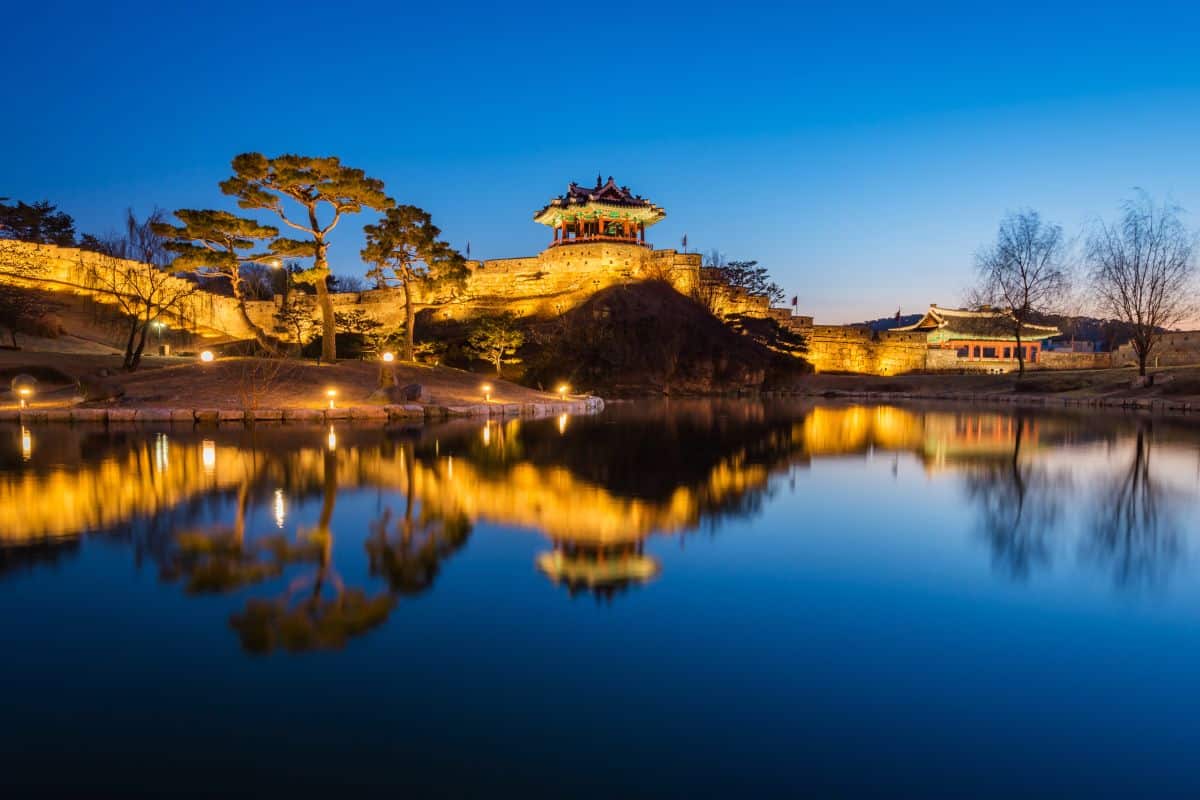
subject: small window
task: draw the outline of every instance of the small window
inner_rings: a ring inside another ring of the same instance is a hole
[[[974,358],[978,359],[979,358],[981,357],[981,350],[980,346],[975,346],[974,349]]]
[[[1008,359],[1012,357],[1012,349],[1009,347],[1005,347],[1003,350],[1003,358]]]
[[[969,348],[965,346],[957,348],[957,357],[962,358],[969,358]]]
[[[984,347],[982,350],[982,354],[983,358],[993,359],[997,357],[997,352],[995,347]]]

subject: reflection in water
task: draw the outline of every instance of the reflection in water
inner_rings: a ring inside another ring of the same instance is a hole
[[[820,460],[889,453],[881,465],[889,481],[897,480],[903,463],[916,463],[931,480],[961,480],[974,530],[1003,574],[1022,582],[1051,567],[1075,524],[1082,530],[1079,552],[1087,562],[1109,565],[1119,586],[1161,582],[1183,554],[1182,534],[1171,507],[1182,492],[1150,474],[1150,430],[1127,417],[1086,420],[1068,415],[720,401],[612,410],[597,418],[460,422],[418,430],[266,426],[247,431],[167,429],[155,431],[48,427],[40,429],[35,453],[30,430],[20,427],[0,441],[20,443],[0,456],[0,574],[69,555],[85,533],[126,539],[139,560],[148,558],[189,594],[246,592],[249,596],[230,622],[247,651],[334,649],[385,622],[402,598],[431,589],[447,560],[466,547],[477,522],[535,531],[549,540],[529,569],[569,591],[610,599],[659,575],[663,564],[647,548],[653,538],[717,531],[724,519],[754,517],[776,490],[791,487]],[[335,510],[346,493],[369,487],[378,492],[372,516],[334,534]],[[348,585],[334,562],[338,541],[365,559],[365,574]],[[1195,447],[1198,437],[1191,429],[1172,428],[1156,447]],[[303,508],[309,499],[320,505],[315,524],[306,525]],[[1104,454],[1131,447],[1130,463],[1117,463]]]
[[[1048,566],[1051,560],[1050,536],[1054,532],[1062,514],[1063,501],[1070,484],[1070,475],[1065,471],[1054,472],[1031,459],[1022,457],[1022,446],[1031,439],[1026,412],[1018,411],[1013,417],[1002,419],[995,429],[1011,437],[1011,456],[1005,459],[986,458],[964,467],[967,497],[978,506],[980,532],[992,550],[993,561],[1015,579],[1027,579],[1034,568]]]
[[[1163,583],[1184,552],[1175,506],[1178,494],[1151,476],[1149,423],[1138,426],[1131,458],[1126,467],[1099,488],[1095,502],[1095,513],[1090,532],[1083,544],[1084,556],[1110,568],[1118,586],[1153,586]]]

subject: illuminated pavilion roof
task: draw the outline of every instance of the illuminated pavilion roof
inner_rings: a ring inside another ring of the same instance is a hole
[[[569,184],[566,193],[553,199],[544,207],[534,214],[534,221],[553,227],[564,221],[571,221],[582,218],[588,219],[600,216],[613,219],[628,219],[646,226],[652,225],[665,217],[665,210],[639,195],[634,195],[628,187],[618,186],[611,176],[604,183],[598,174],[595,187],[583,187],[573,182]]]

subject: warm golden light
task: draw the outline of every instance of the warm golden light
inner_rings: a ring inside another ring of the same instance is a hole
[[[200,352],[200,360],[205,363],[213,362],[215,357],[212,351],[208,350]]]
[[[330,451],[336,450],[337,446],[337,436],[334,428],[331,424],[327,437],[327,446]],[[331,402],[331,408],[332,406],[332,400]]]
[[[335,399],[338,393],[335,388],[329,388],[325,390],[325,394],[328,399],[328,409],[335,409]]]
[[[282,267],[282,262],[278,259],[272,259],[269,263],[272,269],[278,269]]]
[[[561,400],[565,400],[566,395],[570,387],[564,383],[557,386],[557,391],[559,395]]]
[[[387,363],[392,363],[395,359],[395,354],[389,351],[382,354],[382,360]]]
[[[202,464],[205,472],[209,474],[215,473],[216,465],[216,457],[215,442],[212,440],[202,440]]]
[[[493,387],[490,383],[483,383],[480,388],[482,393],[484,394],[485,402],[491,402],[491,395]]]
[[[286,506],[284,493],[282,489],[276,489],[274,495],[274,517],[277,528],[283,529],[286,521]]]
[[[491,442],[491,426],[490,422],[487,422],[482,430],[482,441],[485,446],[489,446]]]
[[[164,433],[158,433],[155,438],[154,451],[154,455],[155,471],[160,473],[165,471],[169,465],[169,444],[167,435]]]
[[[21,441],[22,459],[25,461],[30,461],[32,454],[32,439],[30,431],[26,428],[22,426],[20,431],[21,435]]]
[[[562,413],[558,418],[557,425],[560,435],[564,434],[567,427],[568,417],[568,413]]]

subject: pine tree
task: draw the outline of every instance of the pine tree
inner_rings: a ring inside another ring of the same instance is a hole
[[[312,258],[312,267],[297,274],[295,280],[314,286],[322,318],[322,359],[330,362],[336,359],[336,321],[327,283],[330,272],[328,260],[329,236],[344,214],[360,212],[364,207],[381,211],[392,204],[385,194],[382,181],[368,177],[361,170],[343,166],[337,157],[316,158],[297,155],[283,155],[271,159],[259,153],[245,153],[234,157],[232,164],[234,176],[219,185],[224,193],[236,197],[241,208],[268,210],[278,215],[284,224],[311,237],[305,240],[279,238],[270,243],[271,254],[281,258]],[[283,202],[285,198],[299,204],[304,214],[300,220],[290,218]],[[321,222],[320,211],[327,204],[333,211],[328,222]]]

